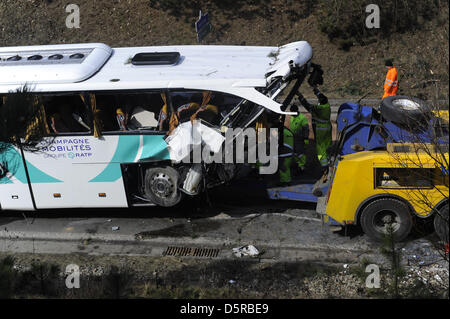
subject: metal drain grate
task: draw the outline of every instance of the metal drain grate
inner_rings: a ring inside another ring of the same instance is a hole
[[[219,253],[220,249],[202,248],[201,248],[179,247],[168,247],[164,253],[163,255],[166,256],[184,256],[205,257],[217,257]]]

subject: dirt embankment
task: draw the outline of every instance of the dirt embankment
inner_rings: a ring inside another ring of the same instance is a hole
[[[0,267],[2,271],[0,279],[0,297],[17,298],[31,297],[48,298],[165,298],[173,299],[266,298],[274,299],[281,298],[393,298],[392,283],[392,274],[385,268],[381,268],[381,285],[379,289],[366,287],[366,264],[327,264],[308,262],[266,262],[253,259],[241,260],[202,260],[190,258],[166,257],[111,256],[65,255],[42,255],[16,254],[9,271],[5,265],[5,255],[0,253]],[[432,265],[424,267],[408,267],[399,284],[399,295],[405,298],[448,298],[448,269]],[[80,289],[67,289],[65,285],[66,267],[70,264],[80,265]]]
[[[320,30],[320,19],[323,15],[323,6],[330,5],[325,2],[281,0],[262,1],[258,0],[247,1],[211,0],[190,2],[146,0],[99,0],[95,1],[81,0],[71,1],[44,0],[3,0],[0,4],[0,46],[87,42],[103,42],[115,47],[122,46],[197,44],[193,25],[198,16],[198,8],[210,14],[214,31],[206,38],[205,44],[248,45],[281,45],[292,41],[307,40],[313,45],[315,63],[322,64],[326,73],[323,91],[333,98],[359,97],[368,93],[370,98],[378,98],[382,96],[385,73],[384,59],[392,57],[399,70],[400,82],[400,93],[431,99],[448,99],[448,61],[449,55],[448,42],[448,2],[442,1],[441,13],[421,23],[420,29],[394,34],[364,46],[355,43],[348,51],[343,51]],[[65,24],[68,14],[65,9],[69,3],[76,3],[80,9],[80,29],[68,29]],[[306,97],[313,96],[309,89],[303,88]]]

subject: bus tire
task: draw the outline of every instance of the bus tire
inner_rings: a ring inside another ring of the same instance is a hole
[[[442,207],[441,208],[436,214],[435,212],[434,223],[434,227],[436,232],[439,237],[444,243],[448,243],[449,241],[449,205],[448,203]]]
[[[392,230],[393,237],[395,241],[401,241],[405,239],[411,231],[413,224],[413,220],[408,206],[403,202],[397,199],[391,198],[384,198],[375,200],[366,206],[361,213],[360,220],[360,224],[365,234],[367,234],[372,240],[381,241],[388,235],[387,227],[390,223],[393,229]]]
[[[168,166],[166,167],[156,167],[150,168],[146,170],[145,179],[145,195],[155,204],[165,207],[170,207],[175,205],[179,203],[182,195],[178,189],[179,176],[178,172],[173,168]]]

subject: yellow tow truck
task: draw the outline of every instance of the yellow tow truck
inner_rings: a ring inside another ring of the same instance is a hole
[[[430,112],[423,101],[403,96],[396,96],[383,100],[379,111],[369,107],[362,107],[358,105],[342,105],[338,117],[338,129],[340,136],[340,150],[328,172],[329,186],[327,195],[318,200],[318,211],[324,213],[324,220],[342,225],[359,225],[369,237],[380,240],[386,235],[389,224],[394,237],[400,241],[406,238],[411,230],[415,221],[433,217],[435,229],[443,241],[448,242],[449,178],[448,165],[449,161],[448,140],[448,111]]]
[[[449,177],[449,161],[448,110],[435,112],[422,100],[405,96],[392,96],[383,100],[379,108],[375,108],[354,103],[345,103],[340,106],[337,116],[337,143],[333,152],[327,173],[313,185],[300,184],[268,189],[269,198],[279,199],[317,202],[316,210],[327,224],[344,226],[357,225],[370,237],[376,240],[383,240],[389,229],[397,241],[405,240],[416,222],[432,218],[437,233],[445,243],[448,243]]]
[[[375,239],[382,239],[387,230],[387,225],[391,225],[393,234],[397,240],[403,240],[410,232],[413,226],[413,215],[423,219],[434,215],[436,230],[441,237],[448,237],[448,202],[449,184],[448,169],[443,168],[440,164],[449,160],[448,153],[435,152],[430,154],[423,150],[418,150],[416,144],[390,143],[385,150],[366,151],[345,155],[329,171],[330,185],[327,196],[320,199],[318,206],[325,209],[324,221],[328,222],[332,220],[342,225],[359,225],[367,235]],[[447,235],[442,234],[441,228],[445,226],[445,216],[447,216]],[[426,145],[430,150],[432,145]]]

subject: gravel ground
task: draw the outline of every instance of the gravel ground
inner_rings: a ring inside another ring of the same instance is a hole
[[[363,263],[353,264],[309,262],[290,262],[262,261],[244,258],[232,260],[168,257],[98,256],[89,256],[81,254],[61,255],[49,255],[15,254],[14,269],[20,274],[33,273],[33,264],[56,265],[59,270],[59,276],[46,278],[49,286],[56,286],[55,296],[62,298],[111,297],[110,292],[105,292],[105,286],[110,285],[111,273],[114,269],[121,274],[119,278],[123,291],[119,297],[184,298],[303,298],[312,299],[335,298],[389,298],[393,296],[392,279],[388,271],[389,265],[381,265],[381,289],[369,289],[365,287],[366,275]],[[448,262],[422,266],[405,266],[406,274],[400,278],[399,288],[401,298],[448,298],[449,269]],[[75,292],[64,288],[65,267],[69,264],[76,264],[80,266],[81,278],[81,288]],[[34,288],[37,284],[29,283],[16,292],[15,297],[32,296],[48,297]],[[7,255],[0,253],[0,260]]]

